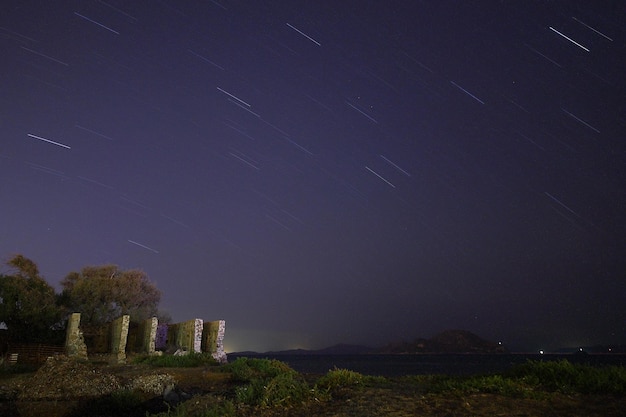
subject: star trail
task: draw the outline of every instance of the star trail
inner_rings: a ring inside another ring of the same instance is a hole
[[[227,351],[323,347],[342,342],[374,346],[432,335],[446,329],[465,329],[514,349],[536,351],[555,347],[626,343],[626,55],[626,10],[617,2],[555,2],[371,1],[316,2],[294,1],[57,1],[7,0],[0,14],[1,75],[0,80],[0,257],[6,261],[16,252],[35,260],[46,280],[56,287],[69,272],[104,263],[143,269],[163,292],[162,307],[175,319],[227,320]]]

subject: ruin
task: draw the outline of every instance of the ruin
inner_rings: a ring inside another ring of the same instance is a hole
[[[65,349],[68,356],[85,359],[90,355],[104,355],[111,364],[124,364],[128,353],[155,354],[160,351],[176,351],[194,353],[207,352],[217,361],[221,363],[227,362],[227,357],[223,347],[223,342],[225,331],[225,321],[221,320],[206,322],[198,318],[174,324],[159,324],[157,318],[153,317],[141,323],[131,325],[130,316],[124,315],[113,321],[97,328],[89,329],[85,338],[80,327],[80,313],[73,313],[68,320]]]
[[[182,350],[188,352],[201,353],[201,346],[203,326],[203,319],[193,319],[191,320],[174,324],[168,325],[167,342],[168,345],[174,347],[178,350]]]
[[[217,321],[205,322],[203,326],[201,351],[210,353],[214,359],[220,363],[224,363],[228,361],[224,350],[223,341],[225,333],[225,320],[219,320]]]
[[[126,362],[126,349],[127,341],[130,319],[130,315],[124,315],[110,323],[111,331],[111,340],[110,349],[111,355],[110,360],[112,364],[122,364]]]
[[[87,350],[82,331],[80,328],[80,313],[74,313],[69,316],[67,324],[65,348],[67,356],[75,357],[81,359],[87,359]]]

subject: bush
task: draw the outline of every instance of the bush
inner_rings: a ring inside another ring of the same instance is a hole
[[[331,391],[347,387],[354,387],[363,386],[366,379],[365,376],[357,372],[345,369],[340,369],[336,368],[329,371],[317,381],[316,386],[321,389]]]
[[[232,362],[221,367],[223,370],[231,373],[232,377],[235,381],[245,382],[249,382],[256,379],[263,379],[272,378],[285,373],[298,373],[285,363],[274,359],[265,359],[241,357]]]
[[[223,369],[232,373],[233,380],[247,383],[235,389],[237,402],[250,406],[268,407],[273,406],[290,406],[307,401],[310,397],[312,392],[302,376],[283,362],[276,360],[249,358],[239,358],[233,362],[223,367]]]
[[[266,379],[253,379],[249,384],[236,388],[236,398],[239,403],[251,406],[271,407],[280,406],[286,407],[305,402],[309,399],[311,392],[310,388],[299,374],[295,373],[285,373]]]

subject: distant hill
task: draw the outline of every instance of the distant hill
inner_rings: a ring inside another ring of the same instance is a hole
[[[261,352],[234,352],[229,354],[241,356],[268,355],[274,356],[281,355],[349,355],[372,354],[409,354],[432,353],[475,353],[479,354],[496,353],[508,353],[507,349],[499,343],[487,341],[468,331],[462,330],[447,330],[429,339],[418,338],[412,342],[403,342],[391,343],[381,348],[374,348],[360,345],[340,344],[317,350],[294,349],[290,350]]]
[[[354,355],[371,353],[376,350],[373,348],[359,345],[341,344],[321,349],[315,350],[296,349],[279,351],[270,351],[261,353],[257,352],[237,352],[232,354],[243,356],[248,355],[273,355],[271,356],[280,355]]]
[[[329,354],[333,355],[340,354],[347,354],[352,355],[372,353],[375,349],[371,347],[363,346],[359,345],[343,344],[338,344],[333,346],[322,349],[315,351],[318,354]]]
[[[468,331],[462,330],[447,330],[429,339],[418,338],[412,342],[405,342],[391,343],[377,350],[377,353],[392,354],[444,353],[507,353],[508,351],[501,344],[485,340],[478,336]]]

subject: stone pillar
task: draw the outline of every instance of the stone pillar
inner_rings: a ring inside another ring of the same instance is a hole
[[[219,320],[204,323],[202,339],[202,351],[205,352],[211,353],[213,358],[220,363],[227,363],[227,357],[224,351],[223,342],[225,331],[225,320]]]
[[[191,320],[175,324],[168,326],[168,341],[169,345],[177,349],[183,349],[189,352],[194,352],[198,353],[201,352],[203,321],[202,319],[193,319]]]
[[[193,343],[193,352],[198,353],[202,352],[201,351],[202,334],[203,326],[203,320],[201,319],[195,319],[193,324],[194,328]]]
[[[156,336],[158,324],[158,320],[156,316],[146,320],[140,325],[138,334],[138,338],[140,341],[140,351],[143,353],[154,354],[156,349]]]
[[[72,357],[80,359],[87,359],[87,349],[84,340],[83,334],[79,326],[81,313],[72,313],[68,318],[66,334],[65,350],[68,357]]]
[[[129,315],[124,315],[111,322],[111,363],[116,364],[123,364],[126,360],[126,348],[130,317]]]

